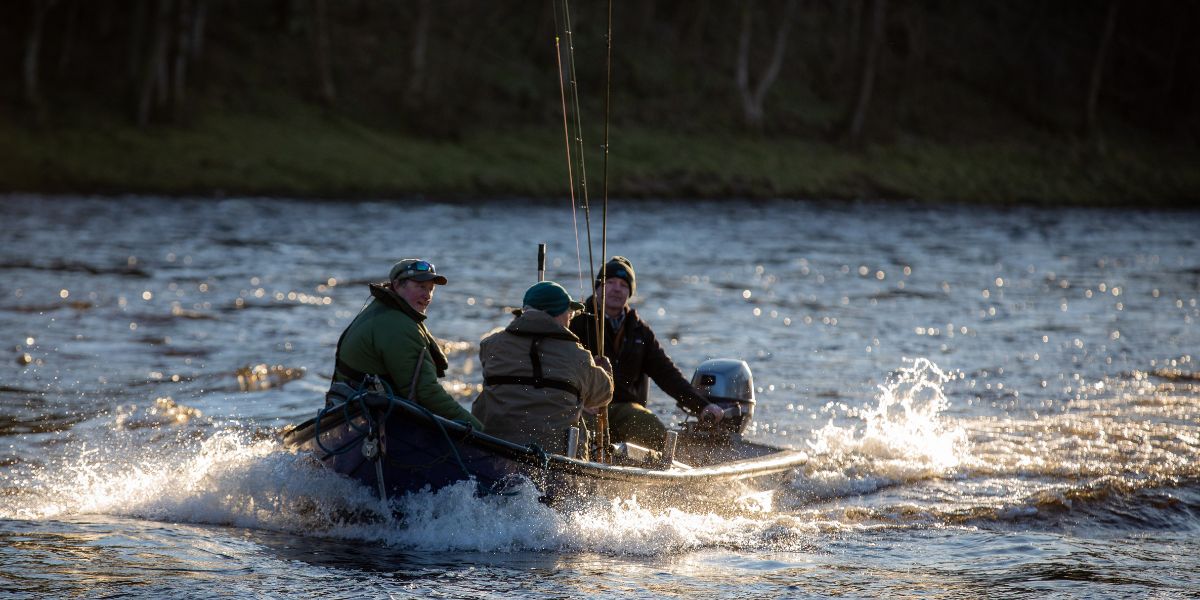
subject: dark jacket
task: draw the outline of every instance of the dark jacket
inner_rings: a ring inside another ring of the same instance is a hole
[[[707,404],[664,351],[648,324],[641,320],[634,309],[628,308],[619,332],[614,330],[608,320],[604,318],[604,354],[612,362],[614,385],[614,403],[633,402],[646,405],[649,379],[684,408],[693,412],[701,411]],[[595,315],[584,312],[571,320],[570,328],[580,339],[585,348],[596,354]],[[595,296],[589,298],[584,304],[595,309]]]
[[[436,414],[452,420],[463,421],[481,429],[482,425],[443,388],[437,379],[443,376],[448,365],[446,357],[424,324],[426,317],[384,285],[371,283],[370,288],[373,299],[357,316],[347,328],[339,341],[336,356],[334,381],[344,381],[353,385],[361,384],[361,374],[374,374],[385,380],[396,396],[409,397],[419,357],[424,353],[412,400]]]

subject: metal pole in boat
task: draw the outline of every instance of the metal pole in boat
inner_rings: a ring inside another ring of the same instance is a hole
[[[546,250],[546,243],[538,243],[538,249],[537,266],[538,272],[537,281],[541,282],[545,281]]]
[[[580,435],[580,431],[578,427],[572,426],[568,430],[568,436],[566,457],[571,458],[576,458],[577,454]]]
[[[678,432],[674,431],[667,431],[664,442],[664,448],[661,456],[663,464],[666,468],[670,468],[673,464],[677,444]]]

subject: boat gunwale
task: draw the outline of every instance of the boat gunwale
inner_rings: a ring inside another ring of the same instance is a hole
[[[564,455],[544,452],[496,437],[461,423],[436,415],[404,398],[367,394],[361,403],[335,405],[329,408],[344,407],[346,410],[332,411],[327,409],[316,417],[285,429],[281,436],[285,446],[294,449],[316,436],[318,421],[333,427],[361,414],[362,405],[379,410],[386,409],[389,403],[428,427],[439,427],[458,442],[465,443],[508,459],[537,467],[549,468],[571,474],[602,480],[670,484],[682,482],[732,481],[776,473],[803,466],[809,460],[806,452],[753,443],[758,446],[775,449],[773,453],[763,456],[740,459],[703,467],[660,469],[636,466],[603,464],[568,457]]]

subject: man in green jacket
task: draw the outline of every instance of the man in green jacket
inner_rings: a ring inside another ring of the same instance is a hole
[[[389,385],[395,395],[408,398],[439,416],[469,424],[480,430],[483,426],[441,386],[437,379],[444,376],[449,362],[425,324],[426,312],[432,301],[436,285],[446,285],[447,279],[436,272],[433,264],[416,258],[400,260],[391,268],[388,283],[370,284],[370,292],[373,298],[346,329],[338,343],[334,381],[359,386],[366,375],[374,375]]]

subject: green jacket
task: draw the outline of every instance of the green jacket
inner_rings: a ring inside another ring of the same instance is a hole
[[[444,376],[449,362],[424,323],[426,316],[417,311],[383,284],[370,284],[373,299],[357,316],[344,332],[338,346],[334,380],[358,385],[353,372],[378,375],[390,385],[395,395],[408,398],[442,417],[467,423],[480,430],[483,426],[441,386],[437,379]],[[417,362],[422,353],[423,358],[413,397],[409,398]]]

